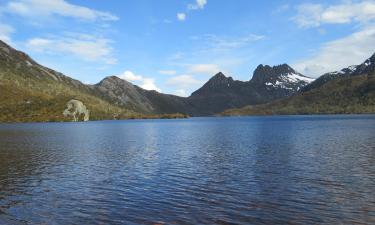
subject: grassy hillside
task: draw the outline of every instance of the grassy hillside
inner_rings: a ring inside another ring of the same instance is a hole
[[[64,117],[62,113],[66,107],[66,103],[72,98],[82,101],[90,111],[90,120],[118,119],[157,118],[183,118],[187,116],[180,114],[170,114],[158,115],[137,113],[126,109],[115,106],[101,99],[86,93],[65,87],[64,85],[56,85],[50,84],[48,85],[49,89],[35,87],[24,88],[28,85],[34,86],[29,82],[17,82],[17,83],[1,79],[0,84],[0,122],[25,122],[66,121],[72,120]]]
[[[375,113],[375,77],[374,74],[370,76],[366,75],[338,78],[329,82],[318,88],[281,100],[266,104],[253,106],[248,106],[238,109],[233,109],[227,110],[218,115],[227,116],[254,115],[299,114],[330,114],[363,113]]]
[[[169,115],[148,115],[137,113],[126,108],[118,106],[101,98],[96,94],[91,86],[85,85],[78,81],[52,70],[38,64],[25,54],[14,49],[0,41],[0,122],[20,122],[43,121],[69,121],[69,118],[65,118],[62,113],[66,107],[66,103],[73,98],[82,101],[90,111],[90,120],[117,119],[140,118],[169,118],[184,117],[184,115],[177,114]]]

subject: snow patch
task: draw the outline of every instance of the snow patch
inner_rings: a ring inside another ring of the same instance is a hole
[[[351,66],[350,66],[347,68],[342,69],[342,70],[329,73],[330,74],[337,75],[341,75],[345,74],[349,72],[349,73],[353,73],[357,68],[359,66],[353,65]]]
[[[307,77],[304,76],[296,73],[285,73],[287,74],[283,74],[276,79],[279,79],[274,82],[275,83],[269,82],[265,83],[266,86],[270,86],[275,88],[279,88],[291,90],[297,89],[298,91],[300,88],[299,86],[303,85],[303,86],[315,80],[315,79]]]
[[[312,78],[306,77],[299,74],[293,73],[289,73],[285,75],[286,81],[288,82],[295,83],[303,81],[303,82],[310,83],[315,80]]]
[[[352,72],[354,72],[356,70],[357,66],[353,65],[351,66],[349,66],[348,69],[349,70]],[[366,66],[366,63],[365,64]]]

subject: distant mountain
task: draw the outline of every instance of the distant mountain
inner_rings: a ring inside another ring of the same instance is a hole
[[[190,111],[186,98],[165,94],[160,93],[156,91],[151,91],[143,89],[126,81],[115,76],[111,76],[105,78],[97,84],[93,86],[93,90],[103,98],[112,103],[118,106],[125,107],[134,111],[143,113],[152,114],[179,113],[189,113]]]
[[[251,81],[246,82],[240,81],[236,81],[220,72],[213,77],[199,89],[186,98],[145,90],[124,80],[114,76],[107,77],[97,84],[93,86],[93,90],[102,98],[118,106],[127,108],[137,112],[148,113],[184,113],[194,116],[211,115],[233,107],[241,107],[250,104],[256,104],[268,102],[272,100],[282,98],[293,94],[313,80],[296,72],[288,65],[284,64],[279,66],[271,67],[262,65],[257,68]]]
[[[242,107],[246,105],[262,104],[277,99],[285,98],[294,94],[299,90],[314,80],[297,72],[287,64],[271,67],[267,65],[259,65],[254,72],[251,80],[246,82],[233,80],[231,77],[227,77],[221,72],[217,74],[199,89],[193,93],[188,99],[191,104],[196,108],[198,108],[200,113],[209,115],[217,113],[229,108]]]
[[[295,92],[299,90],[313,81],[315,80],[301,74],[297,72],[287,64],[282,64],[274,67],[259,65],[254,72],[253,79],[252,77],[252,82],[260,84],[264,84],[269,87],[285,89],[291,90]]]
[[[101,97],[114,104],[128,108],[135,111],[142,112],[150,112],[154,111],[152,104],[148,99],[139,92],[136,86],[125,80],[119,78],[115,76],[111,76],[105,78],[97,84],[93,85],[92,87]]]
[[[240,115],[285,114],[314,114],[337,113],[375,113],[375,55],[374,55],[360,65],[348,67],[336,72],[327,73],[317,79],[310,84],[301,89],[301,92],[288,98],[257,106],[247,106],[242,108],[226,110],[222,115]]]

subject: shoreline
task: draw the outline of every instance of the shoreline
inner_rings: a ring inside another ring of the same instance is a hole
[[[103,119],[84,121],[0,121],[0,125],[5,124],[21,124],[42,123],[84,123],[88,122],[109,121],[133,121],[156,120],[175,120],[182,119],[205,118],[239,118],[244,117],[242,118],[249,117],[286,117],[309,116],[375,116],[375,113],[335,113],[337,114],[331,113],[324,113],[320,114],[262,114],[256,115],[258,114],[248,115],[224,115],[202,116],[196,116],[174,117],[152,117],[134,118],[112,119]]]

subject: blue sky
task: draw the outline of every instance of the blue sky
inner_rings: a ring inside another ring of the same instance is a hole
[[[375,52],[375,0],[349,0],[318,1],[270,0],[266,1],[244,0],[122,0],[0,0],[0,39],[25,52],[42,64],[84,82],[93,84],[110,75],[116,75],[147,89],[154,89],[162,92],[186,96],[198,88],[212,76],[219,71],[240,80],[249,80],[258,63],[273,65],[287,63],[302,73],[313,77],[354,64],[359,64]]]

